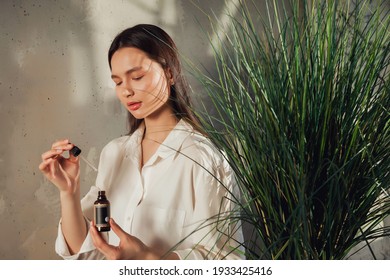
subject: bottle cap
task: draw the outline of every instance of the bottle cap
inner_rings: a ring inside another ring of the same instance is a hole
[[[76,146],[74,146],[69,152],[75,157],[76,157],[81,153],[81,149]]]

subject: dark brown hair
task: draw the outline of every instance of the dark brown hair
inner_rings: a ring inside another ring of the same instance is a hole
[[[192,125],[199,133],[203,131],[198,120],[191,109],[192,104],[189,95],[187,83],[182,73],[177,49],[175,44],[171,37],[163,30],[156,26],[148,24],[140,24],[124,30],[116,36],[111,45],[108,54],[108,61],[111,70],[111,59],[115,52],[120,49],[126,47],[133,47],[141,50],[147,54],[149,58],[159,63],[166,73],[170,70],[174,83],[170,89],[170,103],[175,115],[179,119],[184,119]],[[133,133],[143,121],[135,118],[128,111],[129,134]]]

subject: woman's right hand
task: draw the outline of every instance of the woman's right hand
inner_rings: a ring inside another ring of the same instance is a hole
[[[39,168],[46,177],[50,181],[57,186],[60,192],[73,195],[78,191],[79,187],[79,178],[80,172],[79,163],[79,159],[70,154],[68,158],[63,157],[62,154],[64,151],[68,151],[73,148],[74,145],[70,143],[68,139],[64,139],[56,142],[52,144],[51,150],[48,151],[42,154],[42,161],[39,166]]]

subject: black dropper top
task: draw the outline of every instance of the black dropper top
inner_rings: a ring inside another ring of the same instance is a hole
[[[74,146],[69,152],[75,157],[76,157],[81,153],[81,149],[76,146]]]

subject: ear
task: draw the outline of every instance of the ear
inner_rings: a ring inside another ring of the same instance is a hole
[[[175,84],[175,82],[173,78],[172,72],[170,68],[167,68],[165,72],[166,74],[167,80],[168,82],[171,86]]]

